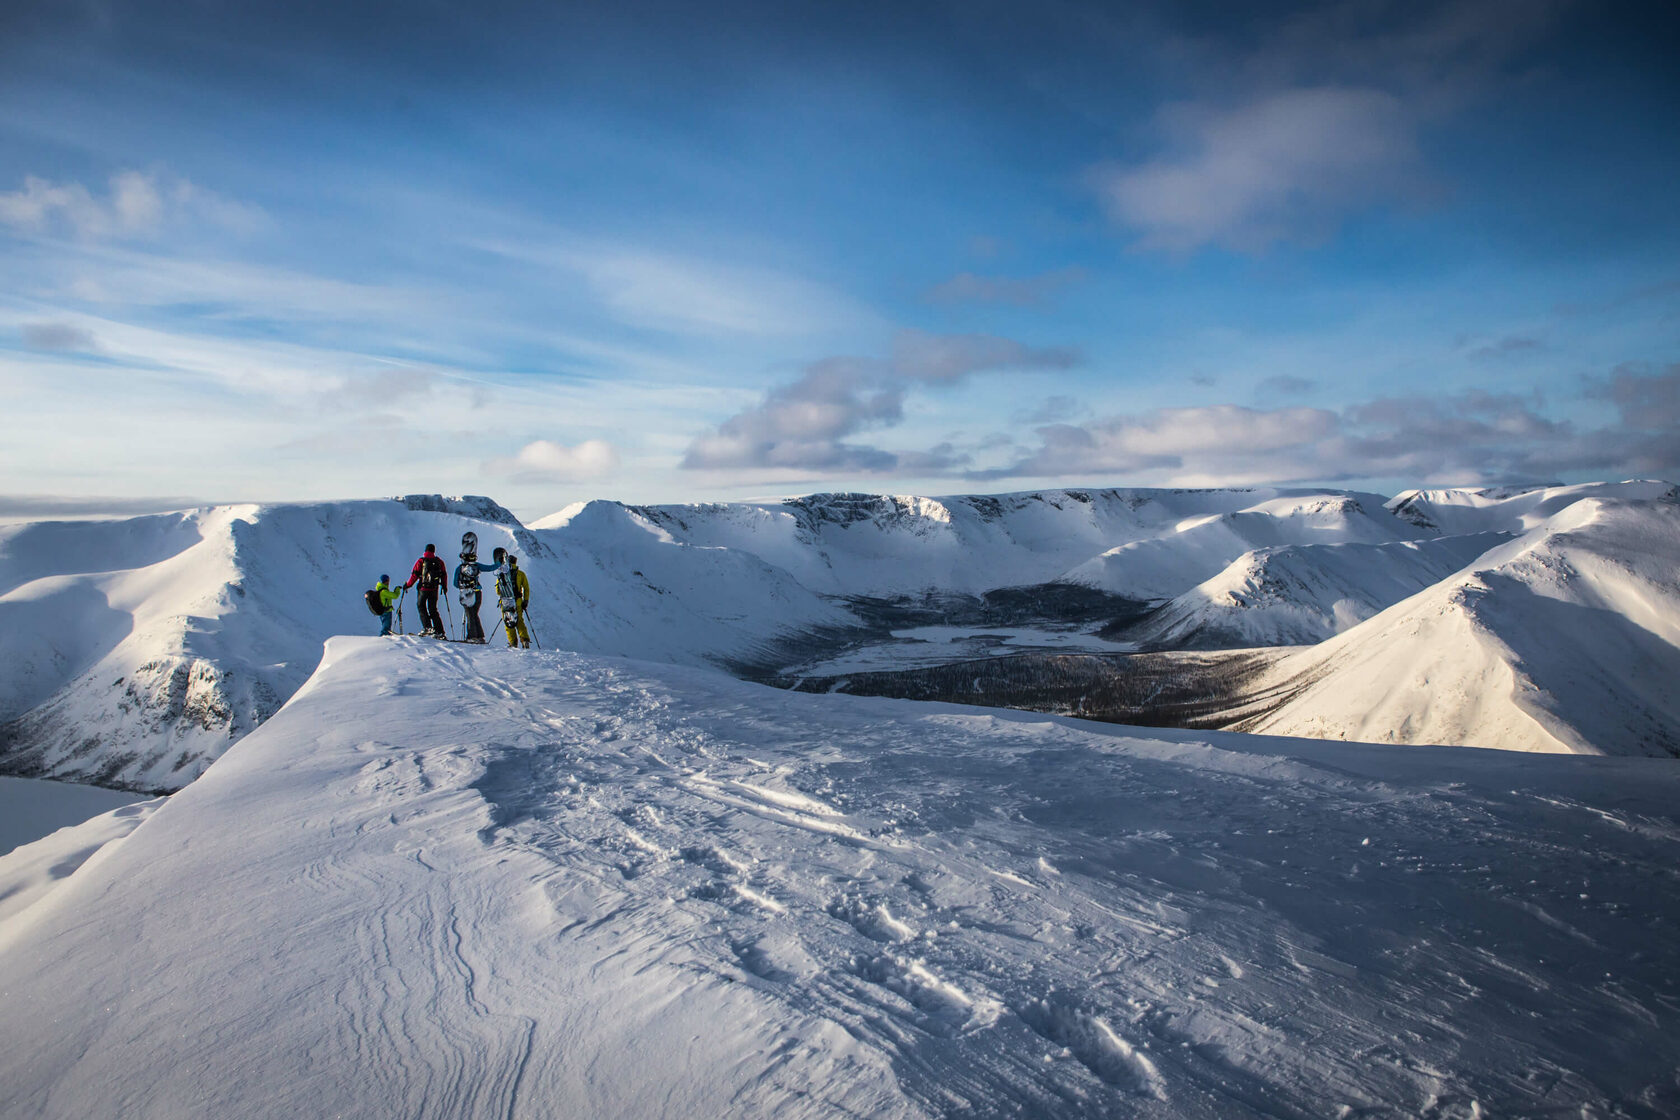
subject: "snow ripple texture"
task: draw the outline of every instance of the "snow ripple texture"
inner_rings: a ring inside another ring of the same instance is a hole
[[[602,658],[335,638],[320,671],[286,708],[19,920],[0,951],[0,1115],[48,1117],[298,1115],[441,1117],[860,1116],[1666,1116],[1680,1111],[1677,774],[1662,762],[1367,747],[1102,727],[1035,715],[769,691],[702,670]]]

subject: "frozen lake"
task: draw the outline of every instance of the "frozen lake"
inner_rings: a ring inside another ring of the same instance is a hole
[[[920,668],[973,659],[1002,656],[1032,651],[1047,651],[1073,653],[1122,653],[1136,651],[1136,644],[1106,640],[1091,632],[1070,628],[930,625],[891,630],[891,640],[872,642],[848,650],[836,656],[791,667],[786,671],[788,676],[823,676]]]

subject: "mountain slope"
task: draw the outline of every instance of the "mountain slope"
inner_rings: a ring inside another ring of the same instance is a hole
[[[1514,542],[1492,550],[1465,571],[1397,604],[1339,636],[1277,663],[1271,685],[1294,696],[1280,708],[1242,725],[1250,731],[1415,743],[1460,743],[1531,751],[1680,756],[1680,566],[1680,506],[1671,501],[1626,502],[1589,498],[1579,500]]]
[[[306,1116],[1108,1116],[1232,1118],[1322,1115],[1673,1115],[1680,1105],[1671,1000],[1680,944],[1660,932],[1680,916],[1680,773],[1653,760],[1553,759],[1120,729],[1017,713],[775,692],[700,670],[600,658],[363,639],[334,639],[319,671],[278,715],[0,931],[0,1103],[7,1114],[53,1117]]]
[[[1117,635],[1154,649],[1199,649],[1307,645],[1323,641],[1455,572],[1509,537],[1498,532],[1467,536],[1373,544],[1356,543],[1284,546],[1247,552],[1221,572],[1165,604]]]

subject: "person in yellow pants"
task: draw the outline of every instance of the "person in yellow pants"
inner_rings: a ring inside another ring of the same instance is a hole
[[[511,613],[505,614],[507,635],[510,648],[517,647],[530,648],[530,638],[525,616],[530,594],[528,577],[518,566],[517,557],[510,552],[506,554],[503,571],[498,575],[498,590],[514,602]]]

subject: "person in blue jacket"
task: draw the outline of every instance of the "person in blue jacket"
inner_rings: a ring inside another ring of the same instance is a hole
[[[462,561],[454,573],[453,584],[459,592],[459,600],[463,608],[466,629],[464,641],[483,645],[487,640],[478,614],[482,601],[482,589],[478,578],[480,573],[498,571],[499,564],[477,562],[476,552],[463,552]]]

